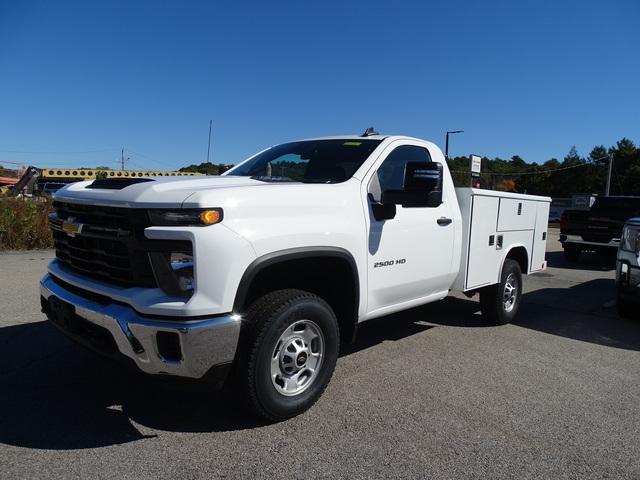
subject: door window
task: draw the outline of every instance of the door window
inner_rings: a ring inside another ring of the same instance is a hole
[[[400,190],[403,188],[405,167],[407,162],[432,162],[431,158],[427,149],[421,147],[410,145],[404,145],[396,148],[388,155],[373,177],[370,186],[369,191],[373,196],[376,201],[380,200],[381,192],[387,190]]]
[[[403,145],[393,150],[384,161],[378,170],[378,174],[381,190],[401,190],[403,186],[405,166],[407,162],[431,162],[430,156],[427,150],[421,147],[409,145]]]

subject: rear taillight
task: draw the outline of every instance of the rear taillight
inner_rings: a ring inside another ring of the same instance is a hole
[[[567,221],[567,217],[566,212],[563,212],[560,219],[560,231],[563,232],[566,230]]]

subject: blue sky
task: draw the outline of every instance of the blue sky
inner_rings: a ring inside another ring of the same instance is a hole
[[[209,119],[214,119],[213,162],[235,163],[265,146],[303,137],[360,132],[372,125],[384,133],[406,134],[432,140],[443,147],[445,130],[465,129],[451,140],[451,155],[477,154],[507,158],[518,153],[529,162],[563,157],[574,143],[583,156],[596,144],[611,145],[623,135],[640,142],[639,1],[482,1],[308,2],[286,0],[264,2],[92,1],[64,2],[0,0],[0,161],[61,166],[117,165],[121,145],[127,149],[131,168],[173,168],[205,160]],[[41,154],[24,152],[84,152]]]

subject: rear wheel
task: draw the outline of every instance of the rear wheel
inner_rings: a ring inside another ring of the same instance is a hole
[[[509,324],[515,317],[519,308],[522,292],[522,274],[519,264],[514,260],[510,259],[506,259],[504,263],[501,275],[501,280],[498,284],[483,288],[480,292],[480,300],[482,313],[485,318],[494,323],[499,324]]]
[[[258,299],[251,305],[244,317],[235,375],[237,384],[237,391],[248,408],[259,416],[272,421],[277,421],[298,415],[312,406],[324,391],[332,376],[338,356],[339,338],[338,322],[330,306],[317,295],[300,290],[288,289],[269,293]]]
[[[579,261],[581,254],[581,250],[579,246],[571,244],[566,244],[563,246],[564,252],[564,256],[566,260],[572,263],[575,263]]]

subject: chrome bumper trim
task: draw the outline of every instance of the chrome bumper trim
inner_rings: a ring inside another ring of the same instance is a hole
[[[55,283],[50,274],[46,274],[40,282],[40,294],[48,300],[52,295],[74,306],[76,315],[85,320],[107,329],[112,335],[120,352],[133,360],[141,371],[151,374],[166,374],[192,378],[201,378],[214,366],[231,362],[235,355],[241,324],[239,316],[230,314],[194,321],[166,321],[140,317],[132,308],[119,304],[101,305],[67,290]],[[182,357],[180,361],[166,360],[160,354],[157,347],[156,334],[161,331],[173,332],[179,335]],[[144,348],[140,351],[139,345]]]
[[[601,242],[597,242],[585,241],[581,235],[568,235],[562,234],[560,238],[561,243],[573,243],[587,245],[600,246],[605,247],[618,248],[620,242],[620,238],[612,238],[608,243]]]

